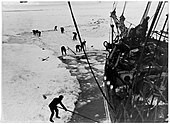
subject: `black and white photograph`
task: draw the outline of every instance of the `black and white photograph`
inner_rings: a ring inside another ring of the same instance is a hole
[[[1,87],[1,122],[4,123],[168,123],[169,119],[168,106],[168,52],[169,30],[169,1],[163,1],[103,1],[50,1],[46,0],[24,1],[9,1],[1,0],[2,41],[1,48],[2,48]]]

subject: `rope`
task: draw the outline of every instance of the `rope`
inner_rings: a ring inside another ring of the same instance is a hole
[[[162,31],[160,35],[159,39],[156,45],[156,47],[154,51],[154,55],[155,55],[159,45],[163,32],[165,28],[166,24],[168,20],[168,14],[165,16],[167,16],[163,26]],[[153,55],[153,57],[154,57],[154,56]]]
[[[158,16],[158,18],[153,29],[153,32],[155,30],[159,20],[163,10],[166,2],[165,0],[164,3],[160,12]]]
[[[99,84],[96,78],[91,66],[86,53],[84,47],[82,47],[83,49],[83,51],[87,60],[87,62],[91,71],[92,74],[94,78],[97,85],[98,85],[99,89],[101,92],[103,96],[107,102],[110,106],[113,111],[115,110],[115,109],[108,100],[106,96],[105,95],[105,94]],[[73,14],[70,2],[68,0],[68,3],[72,17],[74,23],[78,36],[80,43],[82,43],[81,37],[77,26],[76,21],[74,17],[74,14]]]
[[[100,122],[90,118],[86,116],[80,114],[67,109],[67,111],[72,112],[70,113],[76,114],[82,117],[90,120],[95,122],[100,123]],[[57,106],[58,108],[63,109],[62,107]]]

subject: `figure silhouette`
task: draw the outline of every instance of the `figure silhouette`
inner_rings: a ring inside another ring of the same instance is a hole
[[[75,32],[73,32],[73,40],[77,40],[77,33]]]
[[[58,115],[59,110],[57,109],[57,105],[60,104],[66,112],[67,110],[67,108],[63,105],[62,100],[64,96],[62,95],[61,94],[58,98],[54,98],[50,104],[49,103],[50,112],[51,110],[50,121],[53,122],[54,122],[52,118],[53,118],[55,112],[56,114],[56,118],[60,118]]]
[[[62,45],[61,50],[62,55],[67,55],[66,50],[67,49],[63,46]]]
[[[81,46],[80,45],[76,45],[76,52],[80,52],[81,50]]]
[[[81,52],[83,49],[83,47],[85,51],[86,49],[86,41],[84,40],[81,44]]]
[[[64,33],[64,27],[59,28],[61,29],[61,33]]]
[[[55,26],[54,29],[54,31],[57,31],[57,26]]]

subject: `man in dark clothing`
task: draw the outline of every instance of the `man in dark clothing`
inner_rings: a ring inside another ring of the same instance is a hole
[[[57,26],[55,26],[54,29],[54,31],[57,31]]]
[[[75,32],[73,32],[73,40],[77,40],[77,33]]]
[[[57,105],[60,104],[62,106],[65,111],[67,111],[66,107],[63,105],[62,100],[64,96],[62,95],[61,94],[58,98],[54,98],[50,104],[49,105],[50,110],[51,112],[50,121],[53,122],[54,122],[52,118],[53,118],[54,114],[55,111],[56,115],[56,118],[60,118],[58,115],[58,111],[60,110],[57,109]]]
[[[61,29],[61,33],[64,33],[64,27],[59,28]]]
[[[61,50],[62,55],[67,55],[65,46],[63,46],[62,45]]]
[[[83,51],[83,47],[85,51],[86,49],[86,41],[84,40],[81,44],[81,51]]]
[[[80,45],[76,45],[76,52],[80,52],[81,50],[81,46]]]
[[[40,38],[41,35],[41,31],[38,31],[37,34]]]
[[[35,34],[36,36],[36,30],[32,30],[34,36]]]

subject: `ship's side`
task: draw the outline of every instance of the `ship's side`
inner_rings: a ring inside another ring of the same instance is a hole
[[[133,29],[126,29],[121,23],[121,19],[117,26],[120,29],[121,33],[114,38],[116,39],[112,39],[112,43],[105,42],[104,45],[108,53],[106,58],[104,79],[106,96],[108,98],[109,104],[108,106],[109,110],[110,118],[112,122],[166,122],[168,117],[168,31],[165,31],[165,27],[167,26],[168,18],[167,14],[161,31],[155,31],[154,28],[158,19],[159,14],[163,4],[163,2],[159,2],[156,10],[150,27],[144,28],[146,24],[144,23],[149,19],[146,15],[141,23]],[[115,10],[111,13],[111,17],[116,21]],[[112,24],[110,28],[113,28]],[[154,36],[157,35],[157,37]]]

